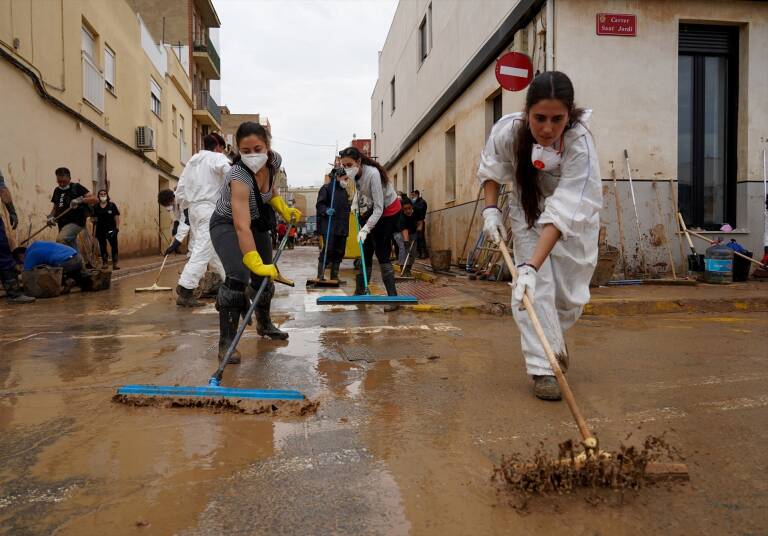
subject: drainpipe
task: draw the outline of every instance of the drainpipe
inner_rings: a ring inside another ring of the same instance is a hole
[[[554,22],[554,9],[555,0],[548,0],[546,6],[546,40],[545,47],[546,49],[545,70],[549,71],[554,70]]]

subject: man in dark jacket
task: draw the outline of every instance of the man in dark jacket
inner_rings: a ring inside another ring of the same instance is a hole
[[[350,201],[346,190],[347,182],[346,177],[342,180],[336,178],[336,174],[332,172],[330,181],[319,189],[316,207],[318,223],[317,232],[323,239],[323,247],[320,252],[318,262],[318,279],[323,279],[326,264],[331,264],[331,280],[338,280],[339,268],[344,256],[346,242],[349,230]]]
[[[411,194],[411,198],[417,221],[417,231],[416,244],[417,254],[420,259],[426,258],[428,255],[428,250],[425,236],[426,232],[425,221],[427,213],[427,203],[421,196],[419,190],[414,190]]]

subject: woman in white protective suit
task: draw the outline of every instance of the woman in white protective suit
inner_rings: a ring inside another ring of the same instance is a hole
[[[534,381],[534,395],[543,400],[560,400],[561,394],[547,358],[522,303],[523,294],[527,292],[564,373],[568,367],[569,361],[563,333],[577,321],[590,297],[589,285],[598,257],[599,212],[602,206],[602,189],[597,157],[592,137],[584,122],[590,113],[574,107],[574,87],[564,72],[548,71],[537,76],[528,88],[525,111],[502,117],[494,126],[481,156],[478,175],[485,194],[484,231],[487,237],[496,242],[508,239],[498,204],[500,185],[505,183],[509,192],[510,228],[518,274],[513,283],[512,311],[520,332],[527,371]]]

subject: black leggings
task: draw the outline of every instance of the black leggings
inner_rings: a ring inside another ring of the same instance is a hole
[[[107,251],[107,243],[108,241],[111,249],[113,262],[117,263],[118,255],[118,232],[116,231],[110,235],[105,231],[101,232],[97,229],[95,234],[99,244],[100,252],[103,262],[106,263],[108,258]]]
[[[253,274],[242,262],[243,253],[241,252],[234,225],[230,223],[211,221],[210,234],[213,246],[225,270],[227,278],[246,285],[251,281],[251,286],[258,289],[264,277]],[[272,239],[269,231],[259,231],[253,227],[251,229],[257,250],[264,264],[272,264]]]
[[[392,263],[390,259],[392,250],[393,234],[395,232],[398,214],[395,214],[391,216],[381,217],[367,237],[363,245],[364,257],[366,267],[368,272],[371,273],[374,252],[380,265]]]

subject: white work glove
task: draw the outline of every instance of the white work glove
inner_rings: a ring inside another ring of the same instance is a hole
[[[364,243],[369,233],[369,232],[366,227],[363,227],[359,232],[357,238],[360,243]]]
[[[523,296],[527,292],[529,298],[532,304],[534,300],[537,272],[535,268],[527,264],[522,264],[517,267],[517,274],[512,285],[513,289],[512,296],[511,305],[518,308],[522,307]]]
[[[482,214],[484,219],[483,230],[486,237],[497,244],[503,239],[506,243],[507,237],[507,233],[502,221],[502,212],[496,207],[488,207],[483,210]]]

